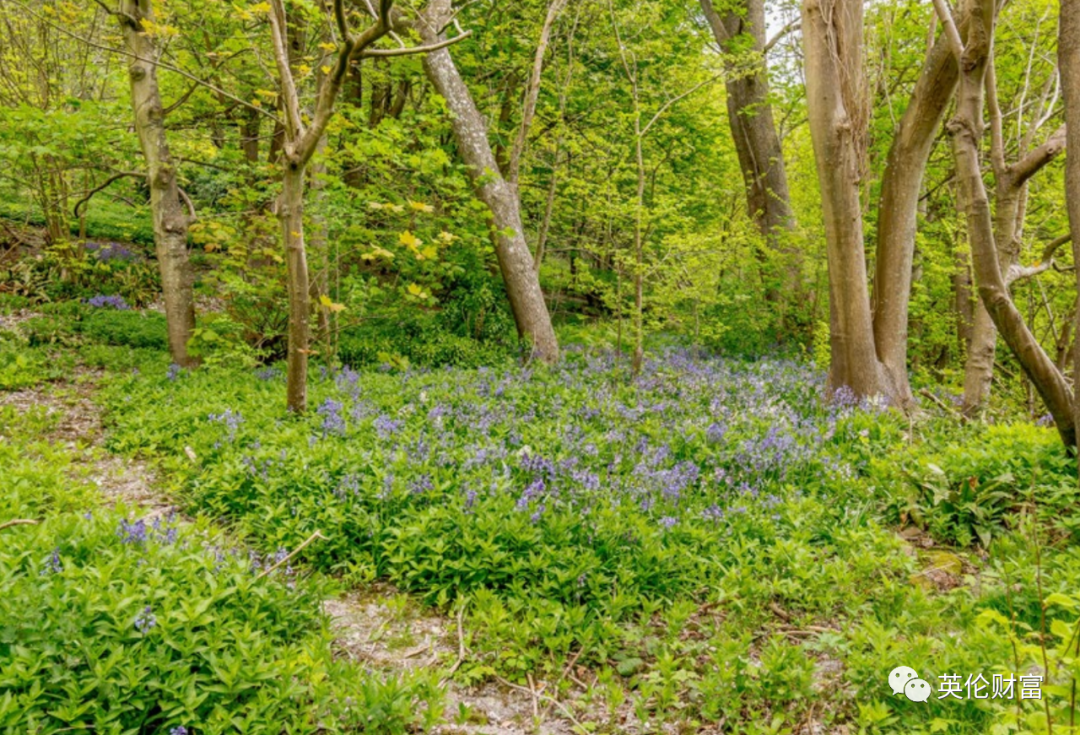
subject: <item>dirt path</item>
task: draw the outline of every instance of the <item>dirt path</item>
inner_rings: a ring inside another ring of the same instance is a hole
[[[376,585],[324,602],[324,610],[331,618],[337,654],[377,670],[401,672],[423,668],[446,672],[459,660],[466,636],[457,620],[434,614],[387,585]],[[93,401],[97,382],[105,376],[99,371],[79,370],[69,381],[9,392],[0,391],[0,405],[11,405],[21,412],[42,408],[57,421],[44,438],[69,449],[90,481],[99,487],[107,506],[121,503],[136,510],[141,517],[153,517],[179,510],[176,504],[163,489],[161,479],[147,462],[119,457],[106,451],[100,408]],[[571,712],[569,701],[554,704],[541,692],[535,695],[523,688],[491,683],[467,688],[450,681],[446,686],[446,721],[432,731],[440,735],[569,735],[575,731],[569,718],[560,714],[560,706]]]

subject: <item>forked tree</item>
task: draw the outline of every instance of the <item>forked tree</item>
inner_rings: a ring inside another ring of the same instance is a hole
[[[1049,410],[1063,442],[1070,447],[1076,446],[1076,423],[1074,419],[1073,391],[1062,372],[1039,344],[1012,299],[1006,274],[1001,264],[993,213],[981,169],[980,141],[983,135],[984,90],[993,85],[992,51],[998,8],[994,0],[973,0],[970,21],[964,38],[946,1],[936,0],[934,4],[953,52],[959,63],[960,74],[955,115],[947,126],[952,137],[962,203],[965,209],[973,264],[980,298],[991,320]],[[1011,176],[1022,177],[1026,169],[1023,160],[1011,167]],[[1011,228],[1004,236],[1012,237]]]
[[[282,190],[277,203],[277,215],[280,221],[287,270],[289,311],[287,361],[287,406],[291,412],[304,413],[307,402],[307,372],[311,340],[309,320],[311,311],[310,280],[304,236],[304,193],[307,167],[320,144],[334,111],[336,102],[353,64],[366,57],[417,54],[440,49],[463,38],[466,34],[448,40],[442,39],[429,45],[391,49],[375,49],[374,44],[392,32],[392,0],[379,0],[377,8],[369,8],[372,15],[370,24],[358,33],[352,30],[348,11],[343,0],[334,0],[332,9],[337,48],[334,61],[318,88],[310,121],[306,121],[290,59],[288,20],[283,0],[270,0],[269,15],[274,54],[279,80],[283,119],[281,148],[278,161],[282,169]]]

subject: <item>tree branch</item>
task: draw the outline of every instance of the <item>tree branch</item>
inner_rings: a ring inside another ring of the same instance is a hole
[[[410,55],[429,52],[441,49],[450,46],[471,36],[473,31],[469,30],[462,33],[454,38],[448,39],[432,44],[413,47],[409,47],[390,49],[368,49],[356,55],[358,58],[377,57],[392,57]]]
[[[121,172],[110,177],[103,183],[90,191],[81,199],[76,203],[73,209],[73,213],[76,219],[80,217],[80,208],[90,200],[93,196],[106,188],[119,179],[128,177],[146,179],[146,172]]]
[[[510,156],[506,178],[511,184],[516,184],[519,173],[521,156],[524,150],[529,129],[534,118],[540,87],[544,56],[549,43],[551,30],[559,14],[566,5],[567,0],[552,0],[547,13],[539,38],[529,79],[527,83],[521,123]]]
[[[286,125],[290,130],[291,135],[287,136],[297,140],[304,133],[298,95],[289,62],[286,37],[287,17],[282,0],[270,0],[270,10],[268,14],[270,21],[273,51],[278,70],[283,97],[282,104],[286,119]]]
[[[144,58],[123,49],[118,49],[97,43],[53,23],[46,18],[38,14],[22,3],[16,3],[20,8],[40,22],[61,33],[90,47],[137,60],[176,73],[241,105],[271,119],[275,122],[281,122],[277,116],[270,112],[225,91],[214,85],[207,82],[184,70],[172,65],[153,59]],[[124,16],[131,22],[130,16]]]
[[[1030,151],[1022,158],[1007,169],[1013,179],[1013,185],[1017,187],[1021,186],[1040,170],[1065,150],[1066,138],[1066,127],[1063,123],[1044,143]]]
[[[1070,232],[1053,240],[1044,248],[1039,262],[1031,266],[1012,265],[1005,276],[1006,284],[1010,285],[1017,281],[1031,278],[1052,268],[1059,271],[1054,260],[1057,250],[1072,240]]]
[[[714,7],[711,0],[700,0],[701,8],[717,42],[722,47],[730,41],[731,37],[719,14]]]
[[[801,27],[801,23],[800,19],[796,17],[791,20],[770,39],[767,41],[762,50],[763,54],[767,55],[772,48],[781,40],[790,33],[797,30]],[[703,0],[704,3],[710,0]]]
[[[643,138],[652,126],[670,107],[689,96],[700,89],[720,79],[724,75],[718,74],[701,82],[685,92],[669,100],[663,105],[660,108],[642,129],[640,134]]]
[[[950,10],[946,0],[933,0],[934,7],[943,26],[943,30],[948,40],[950,46],[959,63],[964,51],[964,45],[956,24],[951,10]]]

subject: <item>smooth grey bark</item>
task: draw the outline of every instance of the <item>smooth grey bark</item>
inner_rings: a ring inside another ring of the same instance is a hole
[[[860,187],[865,156],[869,113],[864,84],[862,39],[863,9],[861,0],[803,0],[802,17],[808,118],[822,199],[828,266],[830,306],[830,389],[847,386],[859,396],[883,395],[892,401],[896,392],[876,354],[867,280],[860,201]]]
[[[889,150],[883,175],[878,211],[876,263],[872,303],[874,340],[877,356],[896,390],[895,399],[906,408],[914,402],[907,373],[908,316],[916,233],[918,204],[924,173],[935,137],[957,85],[958,71],[955,58],[945,36],[941,36],[931,47]]]
[[[182,366],[192,366],[198,361],[188,354],[187,344],[195,327],[195,314],[193,294],[193,274],[187,251],[187,238],[190,219],[181,197],[175,164],[171,156],[164,126],[164,112],[157,80],[157,62],[159,51],[153,39],[143,28],[143,21],[154,22],[153,6],[150,0],[121,0],[119,18],[125,45],[132,58],[128,71],[136,131],[147,168],[147,180],[150,190],[155,249],[162,281],[170,353],[174,362]]]
[[[515,189],[504,178],[487,136],[487,127],[448,50],[442,47],[425,55],[423,63],[426,74],[439,94],[445,99],[452,118],[452,128],[457,145],[478,195],[492,213],[496,254],[519,335],[530,342],[535,355],[544,362],[555,363],[559,357],[559,347],[522,226],[519,198]],[[423,42],[429,45],[441,42],[443,26],[451,16],[450,0],[432,0],[415,24]]]
[[[1031,332],[1013,301],[999,261],[995,238],[995,225],[986,188],[982,176],[979,145],[983,132],[983,97],[996,19],[995,0],[975,0],[965,42],[961,37],[944,0],[934,1],[960,68],[956,113],[947,126],[953,140],[958,179],[966,209],[973,264],[980,298],[995,326],[1018,361],[1026,375],[1047,406],[1064,444],[1071,447],[1076,446],[1076,432],[1073,417],[1073,394],[1065,379]]]
[[[789,234],[795,225],[780,140],[776,132],[770,100],[765,45],[766,26],[764,0],[743,0],[743,6],[721,17],[710,0],[700,0],[700,5],[717,43],[725,53],[732,52],[735,44],[739,44],[739,53],[746,53],[741,37],[745,35],[751,40],[749,51],[761,57],[751,73],[735,71],[725,76],[726,100],[730,128],[743,176],[748,213],[772,250],[785,256],[785,277],[784,290],[794,298],[802,290],[801,271],[801,252],[790,243]],[[769,300],[777,300],[779,296],[775,289],[769,289]]]

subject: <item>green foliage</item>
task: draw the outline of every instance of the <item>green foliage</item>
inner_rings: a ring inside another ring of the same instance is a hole
[[[915,447],[901,456],[874,463],[882,483],[896,488],[891,507],[898,519],[924,527],[933,537],[963,546],[977,542],[988,548],[992,538],[1015,520],[1018,512],[1026,508],[1036,510],[1041,518],[1052,523],[1073,538],[1080,527],[1080,520],[1072,511],[1080,495],[1076,485],[1075,467],[1054,431],[1027,424],[975,427],[957,439],[941,437],[940,441]]]
[[[0,499],[0,518],[45,518],[39,525],[3,528],[0,569],[0,733],[51,732],[74,728],[106,732],[166,732],[183,726],[191,733],[280,733],[283,726],[296,733],[350,732],[403,733],[432,724],[441,713],[434,680],[424,674],[400,676],[374,674],[333,658],[319,598],[327,591],[315,580],[300,581],[283,568],[264,578],[256,573],[270,564],[233,545],[202,521],[192,525],[161,517],[135,520],[128,509],[104,510],[68,450],[33,437],[48,431],[54,420],[38,410],[22,417],[7,407],[0,408],[0,458],[5,468],[5,494]]]

